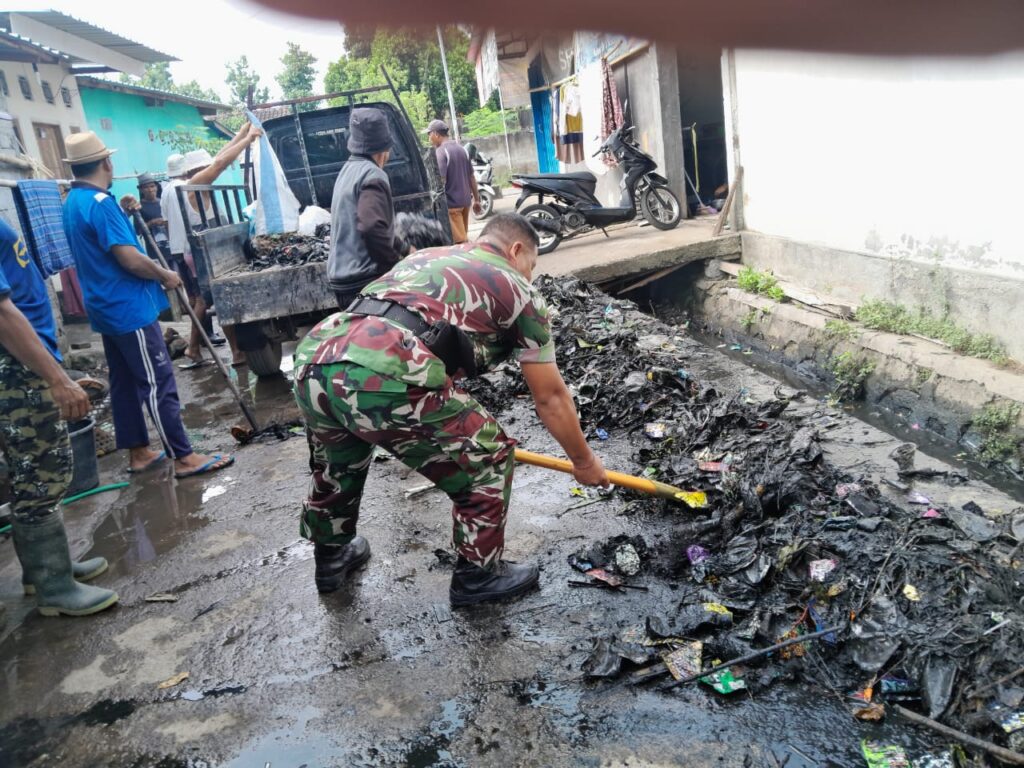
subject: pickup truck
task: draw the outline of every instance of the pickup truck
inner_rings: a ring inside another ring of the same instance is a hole
[[[178,188],[179,206],[188,205],[187,192],[207,192],[212,201],[212,217],[201,212],[202,225],[187,230],[200,285],[208,302],[215,307],[220,324],[235,327],[240,349],[245,352],[250,370],[258,376],[277,375],[280,369],[282,341],[296,338],[296,328],[315,323],[338,308],[327,283],[325,262],[250,271],[243,248],[249,236],[249,224],[241,213],[253,196],[247,187],[222,185],[183,185]],[[347,145],[349,116],[354,105],[350,97],[349,104],[301,113],[294,102],[292,114],[263,121],[263,128],[301,205],[317,205],[329,210],[335,178],[348,157]],[[450,242],[450,229],[445,198],[433,151],[424,151],[404,111],[385,101],[357,105],[378,108],[387,115],[394,143],[385,170],[389,176],[396,210],[430,215],[439,221]]]

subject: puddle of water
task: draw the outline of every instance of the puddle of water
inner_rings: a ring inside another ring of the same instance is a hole
[[[130,716],[136,711],[138,704],[133,700],[119,700],[103,699],[83,712],[73,715],[57,716],[49,718],[20,718],[0,727],[0,744],[2,748],[0,755],[0,765],[29,765],[42,754],[55,750],[66,736],[69,729],[78,725],[89,727],[105,727]]]
[[[222,764],[220,768],[262,768],[268,764],[273,768],[298,768],[304,765],[310,767],[336,764],[337,748],[327,737],[317,733],[317,729],[308,729],[308,723],[321,715],[321,710],[315,707],[307,706],[293,711],[294,724],[271,732],[244,750],[232,760]]]
[[[430,724],[429,729],[430,736],[425,740],[421,740],[406,753],[403,765],[407,768],[426,768],[463,766],[463,762],[455,759],[448,748],[457,735],[466,725],[465,712],[467,705],[454,698],[441,703],[441,715]]]

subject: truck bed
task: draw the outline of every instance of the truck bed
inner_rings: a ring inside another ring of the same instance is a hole
[[[248,234],[248,224],[242,223],[213,228],[196,234],[202,245],[202,264],[197,264],[201,273],[205,271],[220,323],[229,325],[268,320],[313,312],[331,311],[337,308],[335,296],[328,286],[325,261],[290,267],[277,267],[255,272],[248,271],[243,246]]]

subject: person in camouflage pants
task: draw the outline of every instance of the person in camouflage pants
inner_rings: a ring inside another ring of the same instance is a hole
[[[317,588],[324,592],[339,588],[350,572],[370,558],[368,542],[356,533],[360,502],[375,445],[383,448],[442,488],[453,501],[453,540],[458,556],[450,594],[453,605],[463,605],[519,595],[537,584],[537,567],[503,562],[505,522],[510,499],[515,442],[477,401],[454,383],[468,375],[489,371],[508,358],[519,360],[543,422],[571,457],[577,479],[586,484],[607,484],[604,469],[583,438],[573,403],[555,363],[547,307],[529,282],[536,260],[537,235],[527,221],[516,214],[501,214],[490,220],[477,243],[432,249],[410,256],[363,290],[363,302],[322,322],[300,343],[295,356],[295,393],[309,436],[311,483],[301,516],[301,534],[314,542]],[[463,344],[455,356],[450,348],[431,347],[423,340],[424,328],[441,322],[457,329]]]
[[[107,570],[107,561],[101,557],[79,562],[72,561],[59,506],[72,477],[72,456],[65,419],[80,419],[88,415],[89,399],[79,385],[72,381],[61,366],[54,319],[43,279],[18,233],[0,219],[0,447],[6,456],[13,499],[11,524],[16,554],[23,568],[23,592],[36,595],[38,610],[45,615],[88,615],[104,609],[118,601],[116,592],[78,583],[95,577]]]
[[[314,541],[347,545],[355,535],[361,497],[375,444],[382,447],[433,482],[453,499],[454,543],[459,555],[483,567],[490,567],[502,555],[506,512],[510,498],[514,442],[487,411],[466,393],[452,386],[435,390],[389,382],[368,369],[349,363],[318,367],[297,389],[297,398],[309,431],[311,446],[312,491],[304,505],[301,534]],[[328,391],[343,393],[328,398]]]
[[[0,443],[7,458],[11,488],[15,501],[12,512],[16,518],[29,524],[41,523],[48,517],[57,514],[58,505],[69,484],[72,471],[72,459],[68,433],[45,382],[0,347],[0,411],[4,416],[0,421]]]

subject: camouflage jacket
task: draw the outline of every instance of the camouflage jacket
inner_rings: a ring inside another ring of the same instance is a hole
[[[442,319],[466,332],[474,345],[478,372],[488,372],[513,355],[520,363],[544,363],[556,360],[547,307],[542,297],[499,251],[483,244],[466,244],[425,250],[407,258],[365,288],[362,294],[401,304],[431,324]],[[300,342],[295,355],[295,379],[304,380],[309,366],[349,361],[382,375],[415,386],[433,389],[444,387],[448,379],[444,364],[411,332],[392,321],[370,316],[355,316],[341,311],[323,320]]]

